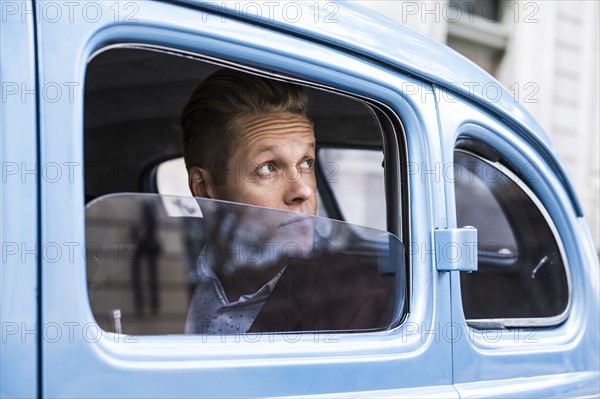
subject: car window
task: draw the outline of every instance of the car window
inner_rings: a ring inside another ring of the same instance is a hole
[[[283,265],[284,273],[266,273],[267,279],[250,277],[222,285],[227,278],[202,266],[213,262],[201,262],[207,247],[207,219],[220,221],[224,234],[213,244],[252,258],[257,247],[273,250],[302,242],[301,234],[285,242],[269,240],[270,233],[250,229],[253,241],[236,247],[235,237],[244,231],[240,216],[252,214],[252,224],[260,226],[278,213],[238,204],[204,200],[191,197],[186,167],[182,157],[181,113],[195,87],[223,66],[185,55],[153,49],[117,48],[97,54],[88,65],[85,96],[85,169],[87,268],[89,298],[95,319],[107,331],[146,335],[216,332],[207,323],[191,316],[207,301],[217,298],[232,307],[224,314],[241,318],[242,330],[251,326],[266,302],[263,293],[280,290],[286,285],[293,287],[311,285],[294,271],[307,262],[303,255]],[[306,81],[309,104],[308,116],[314,127],[317,157],[316,175],[318,200],[317,214],[330,219],[309,217],[318,227],[318,243],[328,242],[340,249],[338,261],[323,269],[318,268],[323,262],[313,259],[307,270],[315,270],[320,290],[301,299],[285,294],[282,304],[299,303],[310,305],[310,311],[301,306],[303,323],[291,326],[264,316],[251,332],[327,330],[346,331],[387,329],[395,325],[403,318],[406,277],[402,247],[394,234],[399,235],[398,198],[385,196],[385,186],[403,187],[398,181],[386,182],[383,166],[385,134],[395,134],[390,124],[379,121],[374,106],[362,100],[313,87]],[[401,168],[397,151],[386,158],[395,171]],[[204,282],[216,275],[218,283],[209,289],[215,296],[208,296]],[[326,317],[319,308],[324,304],[336,310]],[[214,309],[207,317],[221,326],[221,320]],[[250,280],[260,280],[261,284],[247,291],[247,284]],[[239,301],[254,304],[246,311]],[[322,255],[318,250],[308,250],[311,256]],[[231,331],[226,322],[222,333]],[[270,304],[266,311],[276,312]],[[394,218],[385,215],[388,208]],[[353,304],[366,304],[361,309]]]
[[[108,331],[139,335],[172,334],[243,334],[248,333],[327,330],[346,331],[381,329],[389,326],[398,318],[402,304],[395,299],[403,297],[403,249],[398,239],[389,233],[318,217],[208,199],[147,194],[113,194],[91,201],[86,208],[86,230],[89,297],[93,313],[101,327]],[[255,287],[246,293],[245,288],[256,279]]]
[[[485,322],[477,324],[477,320],[490,320],[490,326],[504,325],[509,326],[541,326],[555,324],[563,320],[569,303],[568,275],[557,234],[550,218],[534,195],[517,175],[497,162],[488,161],[481,156],[458,149],[455,153],[456,175],[455,181],[457,221],[458,226],[472,225],[478,229],[478,271],[473,273],[461,273],[461,287],[464,313],[467,320],[480,326],[485,326]]]

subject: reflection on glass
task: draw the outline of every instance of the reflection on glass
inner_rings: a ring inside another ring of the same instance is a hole
[[[86,210],[86,231],[88,254],[88,281],[91,306],[97,320],[105,330],[114,330],[115,321],[110,318],[118,310],[123,333],[134,334],[186,333],[191,334],[229,334],[296,331],[354,331],[386,328],[397,322],[402,312],[404,293],[403,251],[399,240],[389,233],[313,216],[214,200],[141,194],[119,194],[101,198],[89,204]],[[148,287],[152,315],[142,312],[144,287]],[[139,259],[145,252],[156,263],[154,267],[140,268]],[[144,235],[131,235],[137,226],[145,226]]]
[[[136,248],[133,258],[132,273],[132,285],[134,297],[135,314],[142,314],[144,310],[145,304],[144,296],[145,290],[141,282],[142,264],[144,260],[147,267],[148,279],[148,288],[152,313],[157,314],[159,307],[159,292],[157,288],[157,261],[161,251],[161,245],[156,235],[156,224],[154,214],[154,207],[149,203],[143,203],[141,210],[142,217],[137,224],[132,227],[131,234],[133,240],[139,243]]]

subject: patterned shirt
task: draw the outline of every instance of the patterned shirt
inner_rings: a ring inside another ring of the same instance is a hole
[[[188,312],[185,327],[185,334],[207,334],[211,335],[222,334],[237,334],[246,333],[256,318],[285,269],[285,267],[254,293],[240,296],[238,300],[230,303],[219,279],[213,270],[214,258],[203,250],[198,259],[199,281],[194,291]]]

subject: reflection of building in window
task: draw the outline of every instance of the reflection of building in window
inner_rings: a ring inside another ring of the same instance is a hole
[[[297,214],[270,209],[207,199],[197,199],[204,216],[200,218],[166,214],[165,197],[155,194],[117,194],[101,198],[86,208],[86,241],[106,250],[115,242],[124,242],[123,234],[130,233],[137,250],[125,257],[120,256],[88,257],[88,284],[92,311],[99,325],[106,330],[136,335],[178,334],[184,332],[184,322],[189,318],[191,328],[187,332],[234,333],[256,326],[252,331],[309,331],[329,329],[344,330],[387,328],[400,319],[403,306],[405,276],[402,245],[397,237],[379,231],[329,219],[304,217],[298,218]],[[268,276],[274,282],[268,289],[245,293],[249,275],[271,274],[273,267],[282,269],[278,279]],[[222,316],[231,317],[230,307],[245,311],[231,320],[235,328],[220,329]],[[191,293],[195,298],[188,314]],[[139,314],[149,308],[157,312]],[[168,201],[177,201],[175,197],[167,197]],[[199,315],[211,316],[208,321]],[[245,320],[237,319],[242,314]]]
[[[134,308],[137,315],[143,314],[146,307],[145,297],[149,297],[149,307],[153,314],[157,314],[160,304],[159,300],[157,260],[161,252],[161,245],[157,236],[154,206],[150,203],[144,203],[141,209],[142,216],[138,224],[133,226],[131,234],[137,245],[133,258],[133,262],[131,271],[132,275],[132,282],[134,298]],[[147,275],[148,285],[146,288],[142,283],[142,274],[144,270]]]

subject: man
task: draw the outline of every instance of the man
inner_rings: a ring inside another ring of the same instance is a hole
[[[194,196],[223,200],[275,209],[288,212],[277,212],[256,208],[233,209],[225,216],[237,218],[228,223],[216,216],[207,216],[213,234],[226,243],[234,238],[243,243],[254,237],[262,237],[262,251],[267,241],[299,243],[300,251],[319,252],[313,246],[323,240],[315,232],[317,201],[315,171],[315,137],[312,123],[307,116],[308,98],[302,87],[230,70],[220,70],[207,78],[193,93],[182,114],[182,125],[184,132],[184,153],[190,189]],[[345,257],[329,262],[271,256],[270,261],[243,265],[208,251],[206,246],[199,259],[202,280],[194,292],[186,326],[187,333],[234,333],[269,330],[273,331],[374,328],[379,326],[381,315],[387,304],[389,290],[384,281],[367,267]]]

